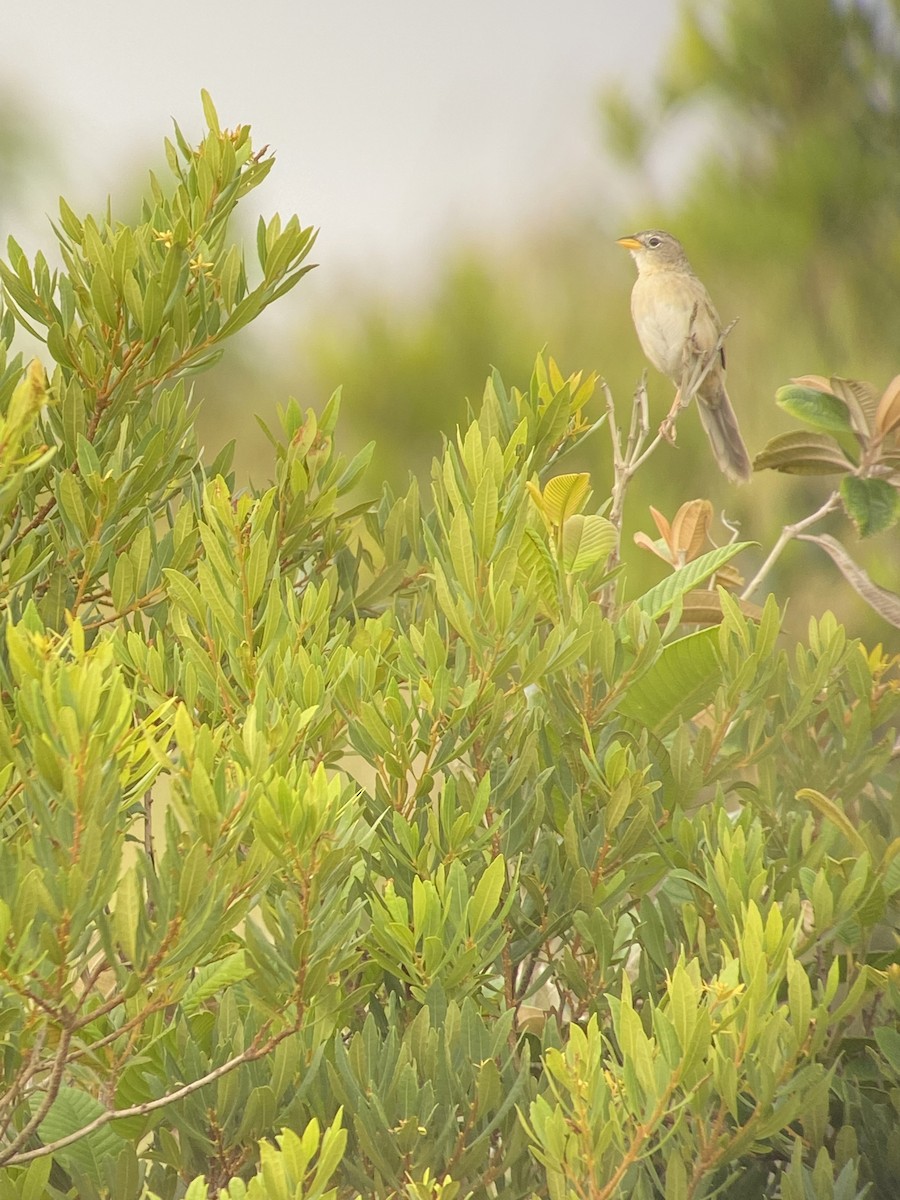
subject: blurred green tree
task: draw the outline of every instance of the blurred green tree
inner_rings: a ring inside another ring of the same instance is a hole
[[[26,103],[7,86],[0,93],[3,120],[0,124],[0,224],[10,226],[18,219],[28,215],[29,199],[35,176],[50,167],[59,170],[51,136],[31,104]]]
[[[773,0],[692,0],[683,7],[680,29],[650,100],[643,108],[620,90],[609,90],[601,100],[608,145],[622,163],[645,173],[655,146],[677,135],[679,121],[703,120],[705,149],[676,212],[680,223],[712,258],[757,278],[775,258],[789,268],[775,293],[800,326],[808,325],[823,357],[872,360],[895,335],[900,305],[896,284],[900,263],[900,5],[896,0],[794,0],[789,6]]]

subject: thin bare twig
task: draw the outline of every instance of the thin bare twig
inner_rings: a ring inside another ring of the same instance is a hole
[[[771,551],[756,574],[741,594],[741,599],[747,601],[766,576],[789,542],[805,530],[823,518],[840,505],[840,496],[837,491],[833,491],[823,505],[814,512],[796,523],[785,525]]]
[[[58,1095],[68,1057],[68,1051],[72,1036],[72,1030],[64,1026],[61,1031],[55,1059],[45,1090],[43,1099],[34,1113],[5,1150],[0,1151],[0,1165],[8,1165],[34,1157],[41,1156],[32,1151],[20,1157],[17,1153],[20,1147],[26,1144],[39,1127],[49,1112]]]
[[[41,1157],[56,1153],[114,1120],[146,1115],[186,1097],[215,1081],[243,1064],[255,1061],[271,1052],[285,1038],[296,1032],[296,1027],[292,1025],[260,1044],[260,1034],[247,1049],[205,1075],[158,1098],[122,1109],[106,1111],[84,1126],[53,1142],[23,1153],[10,1153],[12,1146],[0,1153],[0,1166],[20,1165]],[[17,1138],[13,1146],[21,1145],[46,1116],[46,1112],[39,1112]],[[46,1106],[48,1112],[53,1099]]]

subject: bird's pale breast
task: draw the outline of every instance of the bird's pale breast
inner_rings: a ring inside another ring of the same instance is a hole
[[[678,382],[682,376],[684,347],[690,331],[692,315],[694,338],[699,349],[705,353],[714,346],[719,334],[718,322],[705,289],[695,275],[676,272],[653,272],[639,275],[632,292],[632,315],[641,346],[650,362],[662,373]]]

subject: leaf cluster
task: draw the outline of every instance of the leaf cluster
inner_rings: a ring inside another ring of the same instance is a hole
[[[13,435],[4,463],[0,679],[0,1164],[4,1195],[19,1198],[458,1198],[860,1196],[870,1182],[888,1196],[900,1177],[896,1123],[900,842],[895,743],[900,696],[891,659],[855,644],[829,615],[811,624],[806,645],[787,646],[771,596],[753,619],[720,587],[713,625],[687,632],[685,605],[745,547],[739,543],[681,556],[664,582],[628,600],[614,554],[621,533],[581,473],[558,473],[560,459],[589,435],[592,380],[565,376],[542,355],[523,390],[489,378],[480,408],[434,460],[429,498],[416,485],[360,504],[354,496],[369,451],[347,462],[334,447],[339,395],[317,412],[290,401],[273,432],[273,481],[238,493],[224,452],[201,463],[185,376],[301,276],[313,235],[294,220],[261,222],[255,286],[227,233],[227,216],[269,169],[244,130],[223,131],[206,97],[207,135],[197,149],[175,137],[171,195],[154,180],[142,223],[134,229],[63,213],[59,233],[67,267],[56,273],[11,247],[0,330],[23,324],[45,337],[49,371],[4,358],[0,411]]]

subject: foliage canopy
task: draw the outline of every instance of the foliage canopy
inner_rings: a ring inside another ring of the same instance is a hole
[[[314,235],[295,219],[259,221],[254,269],[228,237],[228,216],[272,166],[243,129],[223,130],[206,96],[207,135],[195,148],[179,133],[168,148],[173,188],[152,180],[141,222],[133,228],[60,210],[61,270],[9,243],[0,365],[3,649],[0,661],[0,1031],[3,1050],[0,1155],[4,1196],[25,1198],[378,1197],[778,1197],[894,1195],[900,1175],[900,969],[896,961],[900,844],[894,729],[900,698],[881,650],[866,652],[828,614],[810,625],[807,645],[786,646],[771,596],[754,619],[720,588],[713,625],[685,633],[684,610],[743,547],[734,544],[695,555],[645,595],[623,603],[617,524],[591,504],[589,479],[557,470],[562,454],[587,434],[593,379],[567,378],[541,356],[524,391],[490,378],[480,411],[435,460],[427,505],[416,486],[362,505],[352,500],[369,451],[348,462],[334,448],[338,395],[318,413],[290,401],[272,435],[275,479],[267,488],[235,491],[228,448],[201,464],[187,376],[209,364],[225,340],[301,279]],[[17,324],[45,341],[51,375],[11,354]]]

